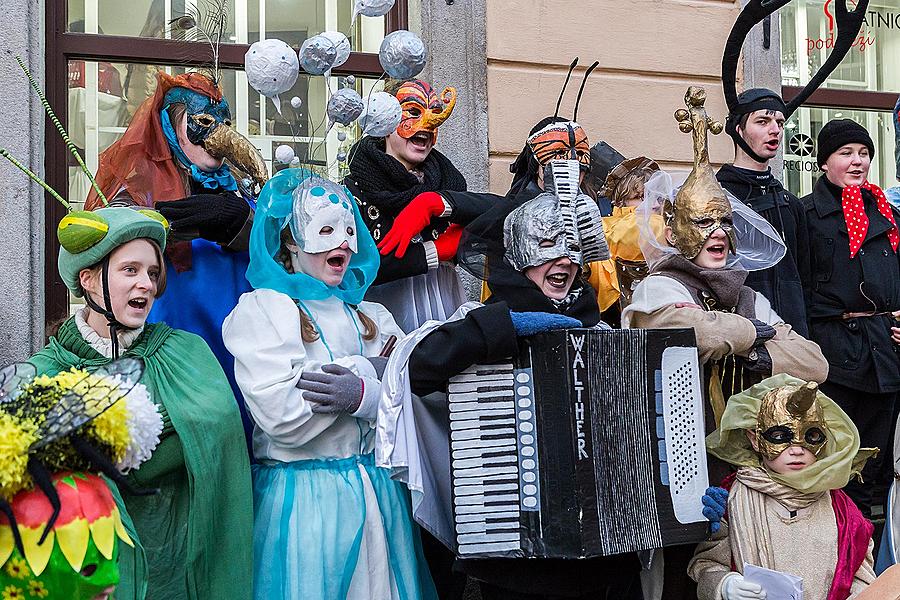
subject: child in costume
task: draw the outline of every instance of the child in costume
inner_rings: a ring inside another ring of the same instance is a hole
[[[642,248],[652,271],[636,288],[631,303],[622,313],[622,327],[643,328],[690,327],[695,330],[701,362],[705,362],[713,414],[717,423],[724,409],[725,398],[772,374],[785,372],[817,382],[824,381],[829,369],[817,344],[799,336],[773,311],[767,299],[744,284],[748,269],[771,266],[784,255],[784,245],[772,227],[747,207],[731,201],[712,173],[707,148],[707,129],[720,130],[720,125],[711,121],[703,109],[705,90],[691,86],[684,99],[688,108],[678,111],[686,130],[694,133],[694,169],[675,195],[668,175],[660,171],[648,181],[645,203],[639,208]],[[661,211],[665,222],[665,242],[660,242],[652,230],[651,219]]]
[[[115,596],[120,600],[151,598],[155,600],[194,600],[223,597],[242,598],[250,597],[250,555],[249,551],[251,496],[249,468],[239,414],[228,382],[206,343],[199,337],[161,323],[146,324],[155,301],[167,289],[164,257],[169,223],[158,211],[116,207],[72,212],[67,200],[2,148],[0,153],[70,210],[56,228],[59,241],[58,271],[69,292],[84,298],[86,306],[65,321],[43,349],[28,360],[39,374],[62,379],[72,369],[95,370],[123,356],[143,364],[141,380],[163,416],[162,440],[142,468],[130,471],[127,481],[108,469],[103,471],[125,490],[136,486],[159,490],[152,496],[130,495],[116,501],[135,546],[122,549],[119,562],[124,576]],[[19,62],[52,119],[93,186],[98,203],[108,204],[28,70]],[[87,448],[93,463],[102,465],[102,455]]]
[[[434,148],[439,128],[451,115],[456,103],[456,88],[448,87],[439,95],[426,81],[416,80],[389,82],[385,89],[396,96],[403,110],[401,122],[396,131],[384,138],[365,136],[350,151],[349,173],[344,182],[358,203],[365,224],[382,254],[377,276],[366,297],[387,307],[404,331],[411,331],[430,319],[445,320],[466,298],[453,264],[463,227],[485,209],[487,200],[466,193],[466,180],[446,156]]]
[[[148,598],[159,600],[223,598],[248,598],[251,586],[251,496],[249,467],[238,410],[223,371],[202,338],[161,323],[145,324],[156,298],[165,291],[166,273],[162,255],[166,245],[165,219],[156,212],[117,207],[68,214],[60,223],[59,274],[72,293],[85,297],[86,306],[65,322],[46,347],[28,360],[41,374],[54,375],[74,367],[92,369],[105,365],[119,355],[141,359],[145,366],[142,380],[164,417],[162,441],[145,466],[130,473],[127,479],[135,486],[160,490],[155,496],[124,496],[122,503],[126,523],[132,522],[136,546],[123,549],[119,560],[123,576],[116,597],[121,600]]]
[[[619,310],[610,311],[608,318],[620,315],[620,311],[630,303],[635,288],[648,273],[649,269],[641,251],[639,240],[640,232],[637,221],[636,209],[644,199],[644,184],[660,169],[656,162],[643,156],[630,159],[624,159],[612,168],[606,178],[600,194],[610,199],[613,214],[603,217],[603,227],[612,258],[595,264],[591,270],[590,283],[596,290],[601,311],[606,311],[618,304]],[[653,230],[658,237],[662,236],[664,225],[661,218],[657,216],[652,221]]]
[[[126,357],[91,373],[75,368],[52,377],[37,374],[33,364],[17,363],[0,370],[0,430],[5,441],[0,473],[0,593],[4,599],[41,598],[75,600],[110,600],[119,581],[120,542],[133,547],[133,542],[125,527],[112,492],[98,472],[123,482],[121,472],[139,468],[157,446],[163,422],[145,387],[137,382],[143,368],[141,362]]]
[[[251,259],[247,277],[256,290],[244,295],[223,325],[223,339],[235,358],[237,379],[254,422],[253,447],[258,464],[253,468],[255,523],[253,545],[255,564],[254,597],[260,600],[330,598],[407,600],[434,597],[434,589],[421,553],[417,531],[413,525],[407,491],[373,463],[374,421],[381,390],[375,363],[392,336],[404,336],[385,307],[362,300],[380,265],[376,247],[347,189],[299,169],[285,169],[270,180],[261,193],[250,241]]]
[[[767,598],[763,586],[746,581],[742,575],[745,563],[802,577],[804,600],[844,600],[855,597],[874,581],[872,525],[841,489],[853,475],[857,475],[872,451],[861,450],[858,432],[846,414],[813,383],[782,374],[767,379],[730,399],[718,430],[706,439],[709,452],[739,469],[729,480],[728,510],[721,530],[709,541],[700,544],[689,567],[690,576],[697,582],[699,600],[742,600]]]

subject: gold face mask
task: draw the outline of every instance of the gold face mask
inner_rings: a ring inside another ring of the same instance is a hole
[[[827,444],[828,430],[823,411],[816,399],[818,388],[816,383],[810,382],[802,386],[790,385],[771,390],[763,397],[757,419],[756,438],[760,454],[768,460],[773,460],[789,447],[796,446],[806,448],[818,457]]]
[[[736,243],[733,226],[731,205],[724,190],[718,182],[709,161],[707,131],[717,134],[722,131],[722,125],[708,117],[704,107],[706,95],[704,88],[690,86],[685,96],[686,109],[680,109],[674,114],[682,132],[693,134],[694,156],[693,169],[673,201],[665,201],[664,214],[667,226],[672,227],[673,244],[687,259],[692,260],[696,257],[709,237],[718,229],[722,229],[728,237],[731,253],[736,253]]]

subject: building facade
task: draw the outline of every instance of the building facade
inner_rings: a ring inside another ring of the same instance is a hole
[[[237,126],[271,161],[278,144],[291,144],[297,155],[340,174],[340,158],[360,133],[355,129],[326,131],[324,126],[325,78],[301,76],[292,90],[282,95],[282,112],[248,86],[242,67],[245,50],[256,40],[277,37],[297,47],[307,37],[324,30],[340,30],[349,36],[354,53],[329,82],[333,91],[345,75],[354,75],[361,94],[371,90],[381,75],[376,52],[385,34],[405,27],[420,33],[431,55],[423,76],[439,88],[453,84],[460,92],[454,116],[442,127],[438,145],[465,173],[471,189],[505,193],[511,179],[508,169],[534,123],[553,112],[570,62],[577,55],[581,61],[562,103],[561,115],[571,117],[584,69],[596,59],[600,64],[587,83],[578,117],[594,143],[603,139],[628,156],[643,154],[657,160],[666,169],[686,173],[691,161],[691,145],[672,117],[690,84],[708,88],[708,114],[721,121],[726,113],[720,82],[722,47],[742,4],[733,0],[489,0],[398,0],[387,17],[351,20],[353,0],[228,0],[230,19],[221,53],[222,81]],[[153,89],[156,68],[176,73],[208,62],[206,47],[179,30],[177,18],[204,0],[3,0],[2,38],[9,53],[0,57],[0,100],[5,116],[0,143],[77,204],[84,199],[88,185],[53,128],[46,130],[43,109],[11,57],[18,54],[30,67],[92,170],[101,152],[125,130],[137,106]],[[884,187],[895,185],[893,119],[890,111],[900,89],[894,46],[900,43],[900,0],[872,0],[861,38],[830,81],[789,122],[784,149],[785,182],[794,193],[808,193],[816,176],[814,139],[823,122],[840,115],[855,118],[868,127],[878,145],[872,179]],[[24,357],[44,343],[45,324],[69,314],[71,300],[55,274],[55,226],[62,214],[59,206],[9,164],[1,163],[0,176],[8,196],[0,205],[1,240],[0,364]],[[767,24],[758,26],[746,43],[738,87],[767,86],[793,95],[825,58],[833,35],[832,0],[795,0]],[[721,134],[710,143],[713,162],[725,163],[734,156],[730,140]],[[294,95],[302,101],[299,110],[289,104]]]

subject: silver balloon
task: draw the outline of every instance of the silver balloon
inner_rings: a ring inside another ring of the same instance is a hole
[[[291,161],[289,165],[290,167],[295,168],[299,166],[301,162],[300,158],[295,156]]]
[[[351,87],[355,86],[356,80],[355,76],[351,75],[349,75],[345,77],[344,82],[346,87]]]
[[[337,49],[334,43],[326,36],[321,34],[308,38],[304,41],[298,53],[299,59],[299,63],[303,70],[312,75],[322,75],[330,71],[334,64],[337,54]]]
[[[339,90],[332,95],[327,104],[326,110],[328,117],[332,122],[344,125],[348,125],[358,118],[364,109],[364,104],[361,97],[355,90],[346,88]]]
[[[344,152],[339,152],[336,157],[339,162],[344,162],[347,158],[347,154]]]
[[[283,144],[278,146],[275,150],[275,160],[280,163],[286,164],[290,164],[295,157],[295,152],[291,145]]]
[[[266,97],[272,98],[279,112],[281,111],[278,95],[287,91],[293,87],[299,75],[299,65],[298,58],[291,47],[283,41],[276,39],[268,39],[256,42],[252,44],[245,55],[245,70],[248,81],[255,90]]]
[[[290,102],[292,107],[295,109],[299,109],[302,105],[302,100],[299,96],[295,96],[293,97],[292,97]]]
[[[427,51],[423,42],[417,35],[406,30],[398,30],[386,36],[381,45],[379,53],[379,60],[386,73],[395,79],[406,80],[416,77],[423,69],[427,60]]]
[[[342,131],[337,132],[337,137],[338,141],[342,142],[346,140],[347,136],[346,132]]]
[[[347,37],[343,33],[335,31],[327,31],[320,34],[328,39],[334,44],[336,51],[336,56],[331,68],[336,68],[344,64],[349,58],[351,51],[351,47],[350,42]]]
[[[369,99],[363,114],[359,118],[359,123],[365,134],[376,137],[386,137],[399,126],[402,116],[402,109],[396,97],[386,92],[374,92]]]
[[[386,15],[395,4],[395,0],[355,0],[353,9],[352,22],[355,22],[356,17],[360,14],[365,16],[374,17],[378,17]]]

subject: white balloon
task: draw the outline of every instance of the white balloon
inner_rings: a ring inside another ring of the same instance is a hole
[[[295,96],[293,97],[292,97],[290,102],[292,107],[295,109],[299,109],[302,105],[302,100],[299,96]]]
[[[387,35],[380,46],[379,55],[379,60],[386,73],[395,79],[402,80],[408,80],[417,76],[423,69],[427,61],[427,51],[423,42],[416,34],[406,30],[398,30]]]
[[[358,14],[371,17],[378,17],[386,15],[395,4],[395,0],[355,0],[354,5],[352,19],[353,24]]]
[[[386,92],[374,92],[370,97],[363,113],[359,118],[359,122],[365,134],[377,137],[385,137],[397,129],[401,121],[402,115],[402,109],[396,97]]]
[[[312,75],[323,75],[331,70],[337,57],[337,48],[331,39],[321,34],[319,34],[306,39],[303,43],[298,53],[299,63],[303,70]]]
[[[299,166],[301,162],[300,158],[295,156],[290,162],[290,166],[295,168]]]
[[[344,88],[332,95],[327,104],[326,112],[330,120],[334,123],[339,123],[343,125],[348,125],[358,118],[364,109],[364,104],[361,97],[354,89]]]
[[[336,51],[336,56],[332,65],[332,68],[336,68],[346,63],[349,58],[351,51],[351,45],[349,40],[343,33],[335,31],[326,31],[320,34],[328,39],[334,44]]]
[[[275,157],[276,161],[285,164],[290,164],[295,157],[295,151],[290,145],[282,144],[277,147],[275,151]]]
[[[245,55],[245,70],[249,84],[258,92],[267,97],[272,98],[280,113],[280,102],[276,96],[291,89],[297,80],[299,73],[299,61],[297,55],[289,45],[282,40],[274,39],[268,39],[256,42],[252,44]]]

